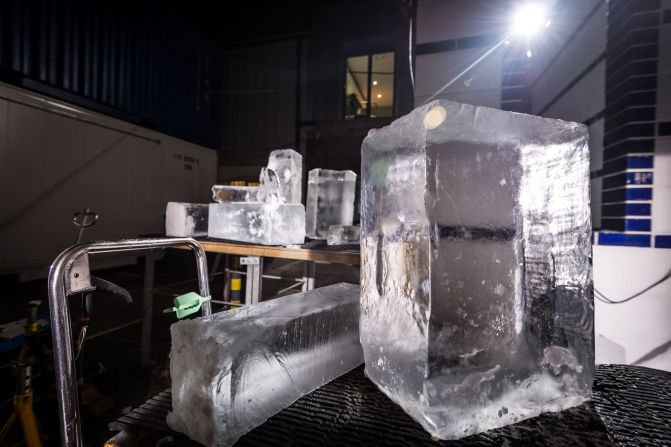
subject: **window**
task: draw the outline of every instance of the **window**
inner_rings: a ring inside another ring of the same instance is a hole
[[[360,117],[393,117],[394,105],[394,68],[395,56],[394,52],[387,52],[348,57],[346,61],[345,96],[344,112],[345,119],[352,119]]]

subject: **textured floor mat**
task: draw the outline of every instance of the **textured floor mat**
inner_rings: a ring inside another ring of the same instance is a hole
[[[469,446],[532,445],[570,446],[645,445],[671,445],[671,374],[645,368],[616,365],[597,366],[593,401],[559,413],[550,413],[499,429],[492,430],[457,441],[435,441],[415,422],[375,387],[365,376],[361,367],[339,378],[301,399],[240,439],[237,446],[306,446],[393,445],[416,446],[457,445]],[[144,436],[148,444],[170,435],[173,439],[172,445],[198,445],[172,431],[165,424],[165,416],[171,407],[170,392],[165,391],[110,425],[110,429]]]

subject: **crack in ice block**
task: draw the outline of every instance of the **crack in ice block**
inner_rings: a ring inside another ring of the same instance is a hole
[[[333,225],[352,225],[353,220],[356,183],[356,174],[348,170],[342,171],[319,169],[309,171],[306,210],[306,222],[307,226],[306,233],[311,239],[326,239],[329,227]]]
[[[207,446],[230,446],[241,436],[291,404],[296,400],[355,368],[364,361],[359,340],[359,286],[341,283],[205,317],[177,322],[171,326],[172,346],[170,356],[170,370],[172,381],[173,412],[167,416],[168,426]]]
[[[279,178],[273,169],[266,168],[262,168],[260,174],[260,184],[257,196],[259,202],[276,203],[286,203],[286,200],[283,194],[282,187],[280,183]]]
[[[245,186],[223,185],[216,185],[212,186],[213,200],[218,203],[239,202],[252,202],[257,201],[257,193],[260,187],[254,186]]]
[[[165,226],[167,236],[178,237],[189,237],[206,236],[208,231],[208,204],[200,204],[177,202],[168,202],[166,209],[166,217]]]
[[[328,230],[327,239],[327,245],[339,245],[358,244],[360,239],[360,226],[342,225],[331,225]]]
[[[593,314],[589,192],[589,155],[585,125],[445,101],[434,101],[381,129],[371,131],[362,145],[361,312],[361,338],[368,378],[435,437],[452,440],[528,418],[546,411],[559,411],[590,399],[594,368]]]
[[[269,245],[282,245],[303,244],[305,240],[305,207],[301,204],[270,203],[254,202],[233,202],[229,203],[215,203],[209,204],[209,222],[207,234],[209,237]]]
[[[300,204],[302,200],[302,155],[291,149],[273,150],[269,157],[267,168],[271,170],[277,175],[280,185],[280,194],[285,203],[289,203]]]

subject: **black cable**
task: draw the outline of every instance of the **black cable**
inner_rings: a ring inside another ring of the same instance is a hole
[[[597,299],[607,304],[619,304],[627,302],[632,300],[636,298],[660,284],[662,283],[671,277],[671,269],[665,276],[639,292],[629,297],[625,298],[621,300],[613,300],[607,297],[602,293],[595,288],[594,287],[595,296]]]

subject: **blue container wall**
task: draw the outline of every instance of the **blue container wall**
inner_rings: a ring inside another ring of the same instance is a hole
[[[0,81],[29,89],[212,148],[218,145],[218,136],[214,131],[216,109],[209,96],[214,70],[214,46],[187,23],[156,0],[121,1],[47,0],[0,0]]]

